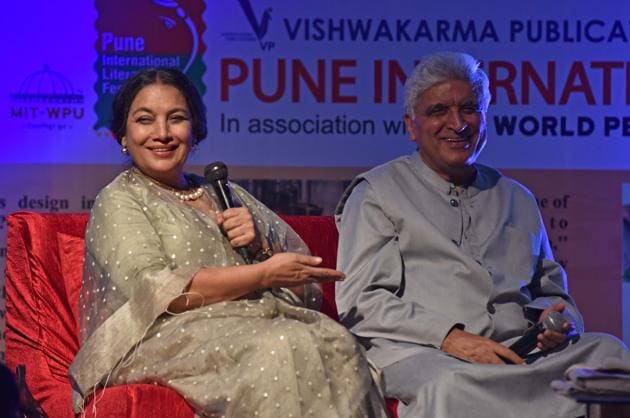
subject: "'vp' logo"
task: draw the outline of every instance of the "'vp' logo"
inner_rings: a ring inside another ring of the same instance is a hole
[[[267,33],[272,10],[271,7],[266,8],[263,12],[260,20],[257,19],[251,5],[250,0],[238,0],[241,6],[249,23],[253,30],[260,45],[263,50],[271,50],[274,46],[274,41],[263,41],[263,39]]]

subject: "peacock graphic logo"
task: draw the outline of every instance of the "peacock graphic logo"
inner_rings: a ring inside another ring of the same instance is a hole
[[[199,52],[199,37],[197,29],[194,22],[182,7],[176,1],[168,0],[153,0],[153,3],[159,6],[166,8],[174,9],[178,17],[185,23],[189,30],[191,37],[191,49],[187,63],[183,67],[182,71],[187,72]],[[165,28],[172,29],[176,24],[175,20],[166,16],[159,16],[160,19]]]

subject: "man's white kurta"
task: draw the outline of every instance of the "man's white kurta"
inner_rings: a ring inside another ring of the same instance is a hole
[[[541,310],[557,302],[566,302],[565,315],[571,318],[579,332],[584,331],[582,318],[568,293],[564,270],[553,258],[546,232],[534,196],[522,185],[483,165],[475,165],[477,172],[474,183],[460,190],[440,177],[414,153],[387,163],[358,176],[345,193],[337,209],[336,219],[340,234],[338,269],[346,273],[346,280],[336,284],[337,305],[342,322],[366,345],[368,357],[383,369],[388,396],[402,398],[401,415],[419,417],[575,417],[581,413],[579,405],[552,392],[549,386],[550,380],[561,378],[564,370],[575,362],[595,361],[603,356],[620,356],[630,359],[626,348],[611,337],[583,335],[577,343],[525,365],[480,365],[467,363],[449,356],[438,349],[447,334],[454,326],[508,345],[539,318]]]

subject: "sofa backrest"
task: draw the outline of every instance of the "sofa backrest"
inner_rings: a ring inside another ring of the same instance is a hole
[[[59,243],[73,239],[81,245],[88,218],[87,214],[58,214],[23,212],[17,212],[8,216],[7,254],[5,283],[6,293],[6,363],[12,370],[19,364],[26,365],[27,384],[42,406],[46,404],[46,410],[50,416],[68,416],[71,400],[71,390],[67,373],[68,368],[78,348],[78,333],[77,310],[82,258],[82,249],[69,257],[60,253],[60,248],[67,246]],[[79,273],[71,276],[80,278],[78,283],[64,278],[64,267],[78,269]]]

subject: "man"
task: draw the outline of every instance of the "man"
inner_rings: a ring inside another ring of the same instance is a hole
[[[561,377],[568,366],[577,362],[595,362],[610,356],[630,361],[627,349],[614,336],[587,334],[576,337],[583,329],[582,317],[567,291],[564,270],[554,260],[535,199],[527,189],[493,169],[475,163],[486,142],[486,113],[490,98],[487,77],[473,57],[460,53],[440,53],[423,58],[405,84],[405,121],[410,138],[417,146],[417,152],[397,159],[357,176],[339,202],[335,217],[340,233],[338,268],[348,275],[345,281],[336,285],[337,304],[342,321],[366,346],[368,357],[382,369],[386,396],[400,399],[399,417],[454,418],[458,417],[543,418],[576,417],[584,414],[584,408],[572,400],[553,393],[548,383]],[[544,319],[552,311],[561,312],[567,320],[560,331],[547,330],[538,335],[537,348],[525,361],[507,347],[531,325]]]

